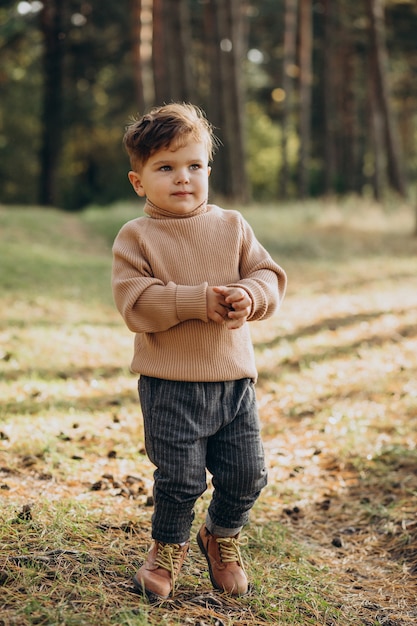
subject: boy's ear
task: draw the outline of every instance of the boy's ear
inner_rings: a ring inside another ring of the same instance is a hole
[[[210,176],[212,168],[210,167],[212,166],[208,166],[207,171],[208,169],[208,176]]]
[[[145,192],[143,187],[141,181],[140,175],[137,172],[133,171],[129,171],[128,176],[129,180],[138,196],[145,196]]]

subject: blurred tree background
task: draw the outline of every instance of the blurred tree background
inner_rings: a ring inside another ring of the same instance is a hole
[[[191,101],[205,110],[223,144],[216,157],[212,180],[213,195],[239,202],[353,193],[381,198],[389,188],[405,197],[417,174],[417,2],[413,0],[226,0],[68,0],[20,1],[0,0],[0,202],[7,204],[36,204],[56,206],[75,212],[90,204],[106,205],[132,195],[126,176],[128,163],[121,144],[123,129],[132,117],[164,102]]]

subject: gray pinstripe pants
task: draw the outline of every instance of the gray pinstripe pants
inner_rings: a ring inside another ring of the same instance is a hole
[[[253,382],[249,379],[221,382],[179,382],[141,376],[139,380],[139,394],[144,421],[146,452],[156,468],[154,475],[154,511],[152,519],[152,538],[163,543],[180,543],[188,540],[194,515],[194,504],[207,488],[206,467],[211,474],[214,491],[208,511],[206,523],[210,531],[221,536],[231,536],[239,532],[248,519],[250,511],[267,481],[267,477]]]

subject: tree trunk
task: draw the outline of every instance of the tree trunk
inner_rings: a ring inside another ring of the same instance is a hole
[[[343,123],[343,129],[345,152],[345,158],[343,170],[346,188],[349,192],[353,191],[357,191],[357,170],[358,148],[357,116],[356,107],[355,78],[355,57],[353,44],[349,35],[347,35],[344,48],[343,70],[344,84]]]
[[[174,101],[188,101],[193,100],[191,65],[190,61],[191,43],[190,15],[187,0],[153,0],[153,55],[155,90],[155,96],[158,104],[166,103]]]
[[[131,10],[132,55],[133,69],[133,73],[135,90],[137,107],[140,114],[143,114],[145,107],[144,89],[142,68],[141,47],[141,41],[142,29],[141,24],[142,0],[130,0]]]
[[[402,196],[406,196],[406,179],[396,122],[392,109],[387,75],[388,71],[388,54],[385,41],[384,9],[382,0],[367,0],[370,40],[371,48],[370,52],[371,56],[372,78],[374,80],[377,99],[383,118],[385,129],[389,179],[393,188],[399,192]]]
[[[299,196],[303,198],[307,197],[309,190],[309,173],[311,126],[312,58],[312,9],[311,0],[300,0],[300,138],[299,161]]]
[[[205,57],[207,77],[207,116],[216,129],[216,133],[221,139],[223,124],[223,108],[220,96],[221,92],[220,68],[220,49],[219,42],[220,40],[217,25],[215,1],[211,0],[204,4],[203,11],[205,46],[206,53]],[[210,179],[210,187],[213,194],[227,195],[227,163],[225,147],[226,146],[222,145],[215,156],[215,162]]]
[[[169,101],[169,90],[166,53],[164,17],[164,7],[163,0],[153,0],[153,5],[152,22],[153,26],[152,47],[152,57],[154,80],[155,102],[159,105]]]
[[[288,197],[289,181],[288,144],[288,139],[293,107],[292,105],[294,86],[294,71],[296,64],[296,48],[297,24],[298,0],[285,0],[284,52],[283,67],[283,78],[282,82],[284,94],[284,98],[282,110],[281,127],[282,136],[281,145],[281,152],[282,164],[279,182],[280,195],[283,199]]]
[[[166,61],[168,69],[169,96],[171,101],[189,101],[193,99],[192,88],[192,82],[190,58],[191,52],[191,42],[190,13],[187,0],[164,0],[164,19],[166,54]]]
[[[323,6],[324,14],[324,53],[323,76],[324,129],[324,189],[326,194],[332,193],[336,182],[336,163],[335,142],[336,126],[335,113],[336,109],[335,94],[337,87],[336,81],[337,71],[335,61],[335,49],[336,23],[334,12],[334,3],[330,0],[324,0]]]
[[[64,54],[63,45],[64,37],[62,25],[63,0],[44,0],[42,9],[40,13],[40,25],[43,38],[44,51],[43,56],[43,75],[44,79],[42,113],[42,135],[40,155],[40,163],[41,167],[40,178],[39,201],[42,206],[55,205],[57,201],[57,194],[56,181],[62,144],[62,121],[63,99],[62,81],[63,75],[63,58]]]
[[[375,200],[380,201],[383,195],[383,190],[386,182],[384,174],[386,170],[385,148],[384,129],[384,125],[380,108],[377,101],[377,97],[375,89],[375,82],[371,79],[369,82],[369,118],[372,135],[373,170],[372,175],[372,183],[373,193]]]
[[[223,142],[223,150],[226,156],[226,172],[224,172],[225,192],[227,196],[235,201],[246,203],[249,199],[249,190],[246,172],[246,162],[244,132],[244,102],[240,68],[244,57],[243,42],[243,8],[239,0],[214,0],[216,24],[220,59],[217,69],[220,75],[220,92],[218,96],[221,102],[222,123],[220,129],[220,136]]]

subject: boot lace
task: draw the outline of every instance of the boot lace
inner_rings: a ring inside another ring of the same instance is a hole
[[[178,544],[159,544],[157,555],[155,559],[155,564],[169,572],[171,576],[172,584],[172,595],[174,595],[176,581],[182,562],[185,547]]]
[[[240,546],[246,545],[247,541],[247,536],[243,540],[233,537],[228,537],[224,538],[218,537],[216,540],[219,546],[220,558],[223,563],[232,563],[237,562],[244,571],[244,567],[240,550]]]

